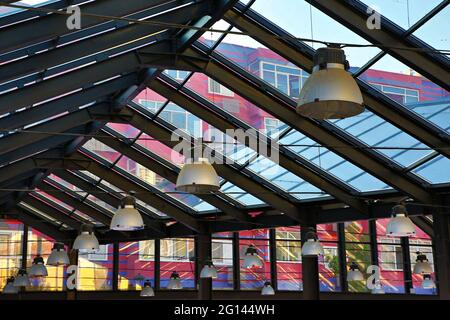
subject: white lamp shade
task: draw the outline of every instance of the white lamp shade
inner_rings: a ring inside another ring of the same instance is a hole
[[[174,290],[182,289],[183,288],[179,274],[175,271],[171,273],[170,280],[167,286],[167,289]]]
[[[424,277],[424,279],[422,283],[422,288],[425,289],[434,289],[436,288],[436,284],[435,283],[431,277],[431,276],[429,277]]]
[[[145,226],[141,215],[137,209],[132,205],[126,205],[118,209],[114,215],[111,221],[110,228],[111,230],[124,231],[131,231],[143,229]]]
[[[13,283],[13,286],[18,287],[27,287],[31,285],[29,278],[25,270],[19,270],[19,272],[15,279]]]
[[[323,247],[319,241],[314,239],[309,239],[303,244],[302,251],[302,256],[309,257],[317,256],[319,255],[323,255],[324,253]]]
[[[417,261],[414,266],[413,273],[416,274],[429,274],[433,273],[433,270],[431,266],[428,261]]]
[[[355,80],[345,69],[346,62],[344,51],[338,48],[319,48],[314,57],[314,67],[311,75],[304,84],[300,93],[297,108],[297,113],[305,117],[317,119],[339,119],[354,116],[363,112],[364,110],[362,94]]]
[[[263,266],[263,262],[261,258],[258,255],[254,254],[246,254],[243,260],[243,267],[246,268],[262,268]]]
[[[64,249],[64,245],[62,244],[56,243],[53,248],[50,255],[47,260],[46,264],[48,265],[55,266],[66,266],[70,264],[70,262],[69,257],[67,253]]]
[[[205,265],[202,269],[200,274],[200,278],[213,278],[213,279],[217,278],[217,271],[213,264],[206,264]]]
[[[155,294],[153,289],[150,283],[151,282],[147,282],[143,284],[145,285],[144,286],[140,293],[140,296],[143,297],[153,297]]]
[[[178,278],[171,278],[167,286],[167,289],[174,290],[182,289],[183,288],[182,285],[181,280]]]
[[[88,252],[93,252],[97,250],[99,250],[99,243],[94,233],[92,233],[84,231],[79,234],[75,240],[73,245],[73,249],[80,250],[84,250]]]
[[[372,294],[385,294],[385,290],[383,286],[382,285],[378,283],[379,284],[375,284],[375,286],[371,291]]]
[[[12,277],[7,279],[7,282],[4,288],[3,289],[2,293],[5,294],[17,294],[19,291],[19,287],[14,286],[13,284],[15,279]]]
[[[218,191],[220,188],[220,183],[219,178],[215,170],[208,160],[207,158],[199,158],[199,161],[187,161],[182,168],[177,178],[176,185],[176,190],[184,192],[196,194],[197,193],[205,193]]]
[[[48,272],[46,266],[45,268],[44,260],[41,258],[43,257],[36,257],[34,260],[32,265],[29,271],[29,277],[44,277],[48,275]]]
[[[364,276],[360,270],[358,269],[350,269],[347,273],[347,281],[362,281],[364,280]]]
[[[261,295],[275,295],[275,292],[273,288],[270,283],[266,282],[264,286],[261,291]]]
[[[396,216],[391,218],[388,223],[386,230],[386,236],[405,237],[414,236],[416,233],[416,229],[414,223],[411,221],[412,220],[403,214],[397,214]]]

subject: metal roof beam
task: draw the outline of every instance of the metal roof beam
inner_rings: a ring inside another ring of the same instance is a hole
[[[2,30],[2,41],[0,45],[0,53],[2,53],[13,50],[36,43],[60,37],[77,31],[69,30],[66,25],[67,16],[59,14],[50,14],[43,17],[20,23],[7,27]],[[121,0],[111,0],[107,1],[94,1],[81,6],[80,8],[83,14],[81,21],[81,30],[89,28],[99,24],[105,23],[109,20],[107,19],[92,15],[123,17],[130,15],[136,12],[142,11],[152,7],[160,6],[167,2],[166,0],[129,0],[125,2]]]
[[[317,121],[299,116],[295,110],[295,102],[288,97],[283,98],[281,94],[260,79],[252,75],[222,56],[216,53],[211,53],[209,61],[200,63],[198,59],[192,61],[207,75],[220,83],[225,85],[235,92],[287,124],[311,138],[326,146],[349,161],[357,165],[386,183],[425,203],[433,203],[432,194],[412,176],[404,173],[394,162],[383,159],[375,151],[366,149],[363,144],[343,131],[324,121]],[[186,49],[186,54],[195,57],[207,57],[199,48],[205,47],[197,42],[197,48]]]
[[[0,82],[7,81],[30,74],[44,71],[50,67],[60,65],[85,57],[91,56],[90,59],[95,61],[102,55],[107,55],[109,49],[123,46],[122,50],[126,50],[124,44],[128,44],[137,46],[149,43],[149,36],[165,29],[166,27],[159,25],[146,25],[137,23],[116,30],[104,33],[41,53],[29,56],[23,59],[17,60],[2,66],[2,70]],[[205,2],[199,2],[157,15],[145,21],[156,21],[159,23],[185,23],[188,18],[191,19],[205,15],[208,11],[208,7]],[[164,8],[157,7],[147,11],[149,16],[153,15],[164,10]],[[165,7],[174,7],[174,2],[170,1]],[[162,39],[165,35],[163,34],[153,36],[157,39]]]
[[[176,171],[153,159],[150,156],[126,143],[115,139],[106,138],[108,131],[102,131],[102,136],[95,138],[98,140],[113,149],[121,153],[140,164],[156,173],[171,182],[175,184],[180,170]],[[239,220],[248,221],[252,220],[249,215],[241,211],[213,194],[198,194],[197,197],[221,210],[224,213]]]
[[[287,214],[298,220],[303,220],[305,216],[296,206],[267,187],[262,182],[260,183],[245,175],[243,171],[225,164],[213,164],[214,167],[219,176],[220,176],[266,202],[267,203],[272,205]],[[159,140],[164,144],[172,148],[180,142],[176,141],[171,141],[172,130],[168,129],[171,125],[166,123],[164,126],[155,121],[151,120],[147,117],[131,108],[128,108],[132,115],[129,121],[130,124],[149,135]],[[171,128],[174,130],[177,128]]]

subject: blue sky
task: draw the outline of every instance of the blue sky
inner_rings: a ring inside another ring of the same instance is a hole
[[[297,37],[337,42],[368,44],[365,40],[313,7],[304,0],[256,0],[252,7],[256,11],[266,17]],[[415,23],[433,8],[441,2],[440,0],[409,0],[409,23],[408,19],[408,0],[372,0],[365,2],[374,8],[378,8],[380,12],[403,28],[407,28]],[[418,30],[414,34],[436,48],[441,49],[449,49],[450,29],[449,23],[450,17],[450,7],[448,7]],[[346,48],[347,57],[352,66],[361,66],[380,51],[376,48]],[[388,71],[408,73],[409,68],[392,57],[386,56],[377,63],[373,68]],[[248,37],[233,35],[226,36],[226,41],[247,46],[258,47],[263,46]],[[217,29],[225,28],[225,22],[215,24]],[[311,32],[311,10],[312,12],[312,35]],[[312,45],[317,48],[319,44]]]

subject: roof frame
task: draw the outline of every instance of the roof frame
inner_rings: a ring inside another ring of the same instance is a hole
[[[406,47],[418,49],[431,49],[433,48],[413,35],[404,36],[406,30],[397,25],[385,17],[381,15],[381,28],[375,32],[367,28],[368,10],[368,6],[362,2],[357,0],[347,0],[343,1],[333,0],[305,0],[321,11],[367,40],[369,42],[383,46],[383,50],[445,89],[450,92],[450,60],[442,54],[433,53],[422,51],[403,50],[389,47]]]
[[[365,82],[356,78],[356,80],[362,92],[365,104],[371,111],[395,126],[427,145],[437,149],[441,153],[450,158],[450,137],[448,133],[416,114],[412,112],[398,102],[394,101]],[[294,39],[294,37],[253,10],[247,10],[244,15],[242,13],[245,8],[243,4],[239,3],[225,14],[224,19],[234,25],[238,28],[251,34],[255,39],[297,66],[302,69],[310,73],[312,72],[314,50],[303,42],[292,40],[287,40],[289,37]]]
[[[200,63],[199,59],[187,62],[179,60],[180,68],[186,63],[194,64],[207,75],[220,83],[224,84],[235,92],[292,127],[322,144],[327,146],[336,153],[388,184],[425,203],[432,203],[432,193],[424,187],[426,183],[417,177],[403,172],[401,167],[372,150],[367,150],[362,143],[342,130],[324,121],[317,121],[302,117],[296,113],[294,101],[260,79],[252,75],[224,57],[217,53],[212,53],[207,61]],[[206,57],[202,50],[206,50],[203,44],[197,42],[195,46],[185,51],[190,56]]]

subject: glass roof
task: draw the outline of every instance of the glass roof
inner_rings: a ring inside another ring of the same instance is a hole
[[[283,0],[281,4],[273,0],[241,1],[250,6],[252,14],[259,14],[313,49],[324,46],[311,40],[356,44],[361,47],[347,46],[345,51],[351,67],[350,72],[361,81],[366,82],[390,99],[387,104],[399,103],[413,114],[420,117],[443,136],[450,133],[450,94],[446,90],[380,49],[304,0]],[[160,78],[171,77],[169,83],[181,94],[209,102],[207,109],[237,126],[241,125],[259,130],[274,140],[278,139],[282,150],[290,161],[303,160],[298,165],[310,164],[312,169],[333,179],[333,183],[352,192],[391,190],[391,186],[344,158],[336,146],[321,145],[314,139],[287,125],[268,112],[266,107],[255,105],[229,88],[227,83],[219,83],[200,72],[167,69]],[[147,118],[167,127],[184,130],[190,137],[203,138],[210,149],[225,155],[230,167],[295,204],[305,200],[331,198],[319,185],[313,185],[266,157],[227,136],[202,117],[202,112],[174,103],[174,97],[164,97],[151,89],[145,89],[132,99],[131,108],[143,113]],[[324,123],[331,132],[357,142],[356,146],[372,150],[386,166],[395,166],[419,185],[450,183],[450,159],[401,129],[372,112],[369,105],[365,112],[355,117]],[[263,80],[262,92],[294,106],[301,90],[309,74],[248,35],[207,31],[197,40],[211,49],[209,53],[219,54],[238,66],[236,72]],[[191,214],[210,213],[219,210],[198,196],[176,192],[174,182],[104,143],[98,137],[87,141],[80,150],[85,151],[107,168]],[[83,53],[78,57],[71,56],[66,61],[45,68],[45,73],[32,68],[13,79],[0,79],[0,102],[9,102],[8,97],[31,87],[39,89],[49,81],[70,79],[71,75],[85,68],[98,66],[104,61],[163,39],[156,40],[130,38],[127,42],[106,48],[95,53]],[[450,16],[450,6],[446,7],[419,27],[413,26],[440,4],[440,0],[418,1],[362,0],[368,5],[377,10],[386,18],[434,48],[448,50],[448,20]],[[57,111],[46,111],[42,117],[33,114],[29,124],[15,119],[28,116],[30,110],[74,93],[92,88],[113,79],[121,79],[130,74],[131,70],[119,68],[111,72],[82,84],[79,79],[66,88],[54,91],[54,96],[39,95],[28,105],[21,103],[19,110],[8,110],[0,116],[2,123],[17,123],[17,127],[1,128],[0,136],[8,137],[17,129],[32,129],[38,125],[55,119],[62,122],[66,114],[118,96],[111,93],[93,96],[81,106],[75,106]],[[162,142],[127,123],[106,123],[104,132],[127,143],[129,147],[167,165],[171,170],[178,171],[184,163],[184,156],[174,152]],[[73,45],[104,33],[111,34],[128,25],[110,21],[101,25],[60,37],[56,46],[46,39],[0,52],[1,66],[48,53],[56,48]],[[45,180],[56,188],[111,217],[116,209],[88,190],[83,190],[51,173]],[[244,207],[268,205],[255,194],[222,178],[219,198],[226,202]],[[34,196],[80,221],[103,225],[79,210],[61,201],[42,188],[35,191]],[[125,192],[87,171],[71,171],[79,177],[120,199]],[[8,27],[8,21],[20,24],[14,17],[26,17],[23,9],[0,6],[0,28]],[[52,0],[23,0],[12,3],[32,7],[46,6],[63,8]],[[160,217],[168,217],[140,199],[137,207],[149,215]],[[223,19],[214,23],[211,29],[236,32],[242,31]],[[137,19],[149,18],[144,10],[130,15]],[[67,229],[63,224],[32,208],[39,215]],[[240,92],[253,101],[252,97]]]

